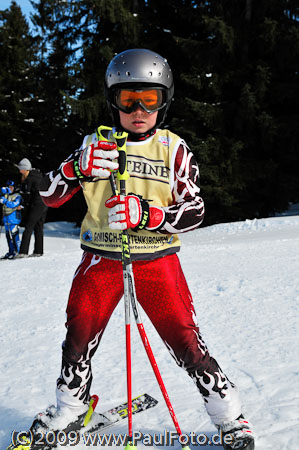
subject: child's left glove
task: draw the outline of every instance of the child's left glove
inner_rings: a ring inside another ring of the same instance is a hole
[[[2,204],[6,204],[8,200],[4,197],[1,197],[0,200],[1,205]]]
[[[98,141],[97,144],[91,144],[84,149],[76,152],[70,159],[60,165],[60,172],[64,180],[71,182],[75,180],[84,181],[92,181],[97,178],[104,179],[108,179],[112,171],[118,170],[119,165],[115,160],[118,158],[119,154],[116,149],[116,145],[114,142],[104,141]]]
[[[131,228],[133,231],[137,231],[145,229],[152,231],[156,231],[162,227],[165,221],[165,214],[162,208],[152,206],[150,207],[148,202],[140,196],[135,194],[130,194],[126,195],[116,195],[112,197],[105,202],[105,206],[110,209],[108,215],[108,223],[110,228],[113,229],[123,230]]]

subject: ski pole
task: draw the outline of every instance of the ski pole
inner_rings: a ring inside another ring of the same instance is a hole
[[[124,246],[122,243],[122,258],[123,270],[124,292],[125,315],[126,337],[126,354],[127,376],[127,388],[128,410],[128,436],[129,440],[125,449],[136,449],[133,443],[132,420],[132,380],[131,357],[131,331],[130,308],[130,302],[128,282],[124,272],[125,268],[124,263],[125,258],[124,251]],[[122,155],[125,147],[128,134],[124,132],[117,132],[113,135],[117,143],[117,148],[120,156],[119,159],[119,170],[117,173],[117,177],[120,181],[120,194],[125,196],[125,181],[129,176],[126,170],[126,158],[124,159]],[[114,174],[111,174],[110,181],[114,196],[117,192]],[[122,242],[124,235],[122,231],[121,236]]]
[[[123,230],[121,233],[122,257],[124,285],[124,293],[125,297],[129,298],[131,303],[134,316],[140,336],[147,354],[158,383],[177,432],[180,437],[182,434],[180,427],[161,375],[153,353],[148,339],[142,322],[137,300],[131,256],[128,230]],[[119,154],[119,170],[117,173],[117,177],[120,182],[120,193],[126,196],[126,181],[129,177],[126,167],[127,166],[126,139],[118,138],[117,133],[114,136],[116,140]],[[114,176],[110,176],[112,180],[111,184],[113,192],[115,192],[115,185]],[[181,444],[183,450],[190,450],[188,446]]]
[[[124,295],[125,317],[126,354],[126,361],[127,383],[127,393],[128,415],[128,445],[124,448],[132,450],[136,449],[132,442],[133,437],[132,424],[132,385],[131,340],[131,331],[130,308],[130,299],[128,295],[128,290],[124,277]],[[128,134],[124,132],[118,132],[113,135],[117,142],[118,150],[125,146]],[[102,126],[98,128],[97,133],[99,140],[103,140],[107,141],[110,133],[112,129],[109,127]],[[123,168],[120,161],[120,167],[122,180],[120,182],[120,193],[123,193],[123,189],[125,188],[123,181],[128,175],[126,171],[126,167]],[[109,180],[112,188],[113,195],[117,195],[116,181],[115,183],[114,173],[111,173]]]

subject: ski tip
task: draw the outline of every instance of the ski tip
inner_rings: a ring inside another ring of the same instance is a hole
[[[15,445],[12,443],[8,446],[6,450],[30,450],[31,444],[31,442],[29,438],[22,438],[23,443],[19,443]]]
[[[132,441],[129,441],[127,445],[126,445],[124,450],[137,450],[137,446],[134,445]]]
[[[83,426],[86,427],[89,422],[96,407],[99,399],[100,398],[96,395],[92,395],[89,403],[89,407],[85,417],[84,420]]]

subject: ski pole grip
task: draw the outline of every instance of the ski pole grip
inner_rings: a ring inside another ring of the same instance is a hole
[[[116,141],[117,147],[117,149],[119,153],[119,159],[118,157],[119,165],[119,169],[117,173],[117,178],[120,180],[126,181],[129,177],[129,173],[127,171],[127,160],[126,143],[128,135],[128,133],[124,132],[117,132],[113,134],[113,135]]]
[[[97,137],[99,141],[111,141],[111,138],[112,128],[107,126],[102,125],[98,127],[96,131]],[[111,173],[116,173],[116,170],[110,170]],[[115,160],[114,160],[115,162],[117,161]],[[114,138],[114,135],[113,136]]]
[[[96,132],[99,141],[108,141],[109,139],[110,131],[111,133],[112,129],[111,127],[103,126],[103,125],[98,127]]]

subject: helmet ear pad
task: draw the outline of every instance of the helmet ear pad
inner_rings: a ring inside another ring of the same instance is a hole
[[[116,108],[112,106],[112,101],[113,103],[112,96],[114,95],[111,89],[108,89],[108,88],[105,82],[104,85],[104,92],[107,104],[108,110],[109,112],[114,125],[118,128],[120,127],[120,119],[119,112]]]
[[[172,83],[172,86],[164,92],[166,92],[166,103],[165,107],[158,111],[157,121],[156,124],[156,128],[157,128],[163,124],[166,118],[174,93],[174,86]]]

